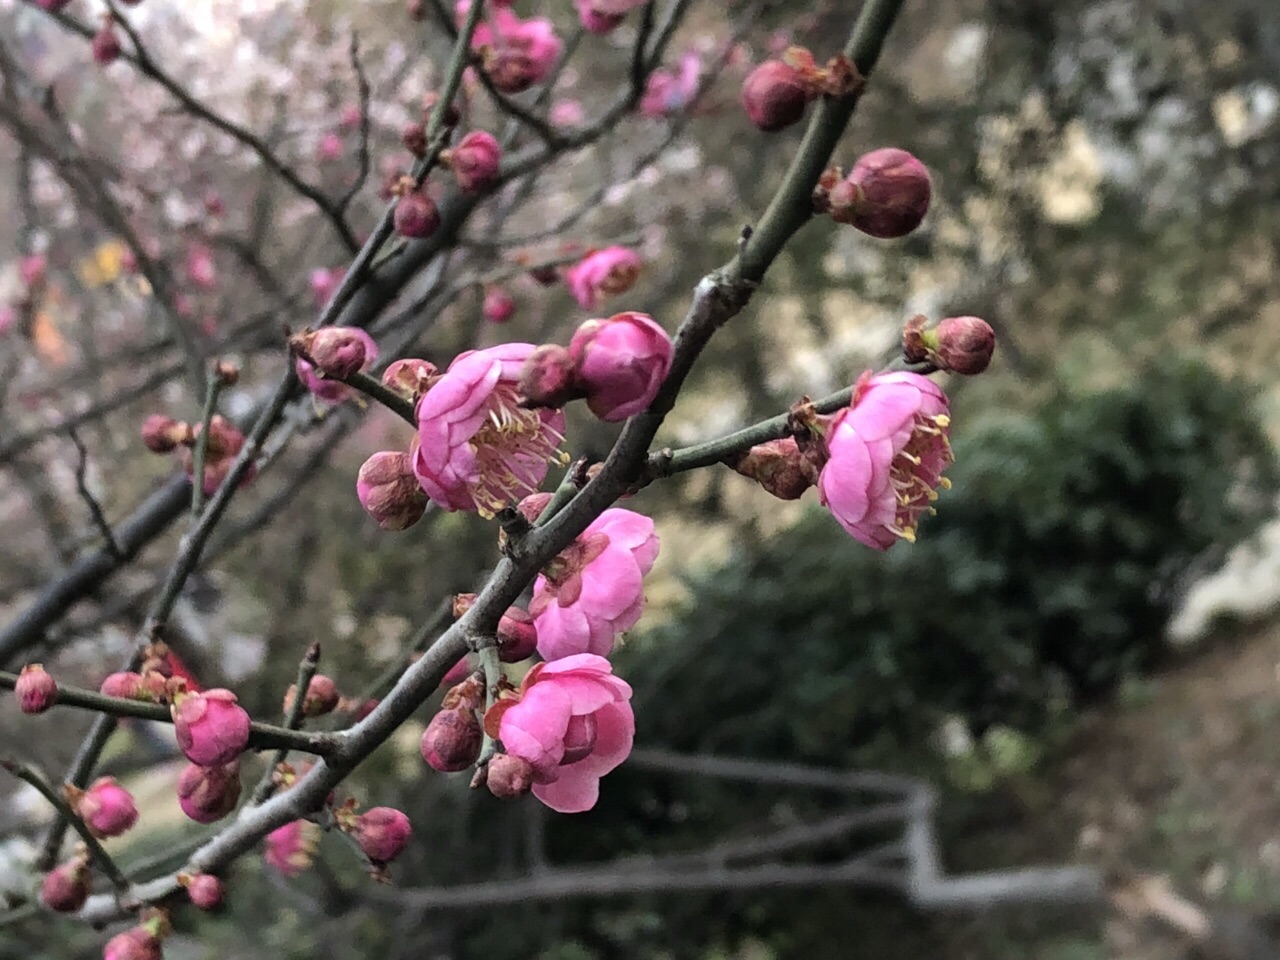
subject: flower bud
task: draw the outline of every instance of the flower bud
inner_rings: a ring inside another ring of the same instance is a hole
[[[410,238],[423,238],[431,236],[440,225],[440,215],[435,202],[421,190],[414,190],[401,197],[395,208],[394,215],[394,227],[401,235]]]
[[[427,154],[428,144],[425,125],[416,121],[411,121],[401,131],[401,141],[404,147],[417,158],[421,159]]]
[[[139,926],[126,931],[110,939],[104,947],[103,960],[162,960],[161,940],[145,927]]]
[[[114,21],[109,17],[94,35],[91,42],[91,54],[96,63],[102,66],[109,65],[119,58],[122,50],[120,42],[114,28]]]
[[[808,103],[816,96],[817,92],[801,71],[786,63],[776,60],[768,60],[756,67],[745,79],[741,93],[741,102],[752,123],[762,131],[775,132],[798,122],[803,116]]]
[[[487,764],[487,787],[493,795],[501,799],[513,799],[526,793],[532,788],[534,772],[532,765],[524,759],[507,754],[497,754]]]
[[[131,672],[118,672],[107,676],[100,686],[100,691],[103,695],[132,700],[157,703],[165,701],[168,692],[165,677],[157,673],[152,672],[144,675]]]
[[[489,132],[476,130],[465,135],[449,154],[449,164],[460,188],[468,192],[476,192],[492,186],[499,179],[501,151],[498,141]]]
[[[233,363],[221,359],[214,364],[214,372],[221,386],[226,387],[234,386],[238,382],[240,374],[240,368]]]
[[[516,508],[531,524],[536,522],[550,503],[553,497],[551,492],[540,491],[528,495],[520,500]]]
[[[205,766],[215,766],[235,760],[247,747],[250,729],[250,717],[237,703],[237,697],[230,691],[222,688],[178,697],[171,708],[175,732],[180,749],[192,762]]]
[[[43,878],[40,897],[45,906],[56,912],[74,912],[79,910],[87,899],[90,888],[90,877],[85,858],[77,857],[53,869]]]
[[[470,676],[473,670],[469,656],[463,656],[447,671],[440,683],[440,688],[451,688],[460,683]]]
[[[421,116],[423,124],[428,124],[440,100],[439,94],[433,90],[423,95],[421,106]],[[461,116],[456,104],[450,104],[444,115],[444,126],[449,127],[455,126],[460,122]]]
[[[331,326],[295,335],[289,339],[291,348],[303,354],[314,370],[326,377],[344,379],[362,370],[369,358],[368,344],[369,336],[366,332],[357,328]]]
[[[491,286],[486,289],[483,302],[482,311],[485,320],[499,324],[509,321],[515,312],[516,306],[514,298],[503,288],[496,286]]]
[[[909,152],[895,148],[882,148],[861,156],[845,181],[838,181],[838,170],[825,173],[819,183],[817,198],[819,208],[829,211],[833,219],[880,239],[890,239],[904,237],[918,227],[928,211],[931,198],[931,180],[927,168]]]
[[[309,718],[328,714],[336,708],[340,699],[340,693],[334,681],[325,675],[316,674],[310,680],[302,706],[302,715]],[[291,716],[297,691],[297,684],[291,684],[286,693],[283,703],[283,711],[286,716]]]
[[[311,864],[318,841],[318,829],[316,825],[304,820],[295,820],[280,827],[268,834],[264,839],[266,847],[264,858],[267,864],[286,876],[293,876],[305,869]]]
[[[480,723],[471,709],[445,709],[437,713],[431,720],[423,734],[420,747],[423,758],[433,769],[442,772],[456,772],[465,769],[478,759],[483,737]]]
[[[670,369],[672,358],[672,342],[666,331],[648,316],[637,312],[624,312],[604,320],[588,320],[577,329],[569,345],[569,352],[574,362],[576,384],[585,394],[588,406],[597,417],[608,422],[621,421],[646,409],[652,401]]]
[[[87,790],[82,792],[72,787],[67,788],[68,797],[74,809],[95,836],[105,838],[118,836],[128,831],[137,822],[138,812],[132,795],[112,777],[98,778]]]
[[[933,340],[930,359],[942,370],[947,370],[963,375],[974,375],[982,373],[988,367],[995,348],[995,333],[989,323],[976,316],[944,318],[932,332],[924,334],[926,341]]]
[[[145,446],[151,451],[158,454],[168,453],[191,440],[193,431],[189,425],[164,415],[154,414],[147,417],[141,428],[141,435]]]
[[[350,831],[362,851],[374,865],[381,866],[397,858],[407,845],[412,835],[412,828],[408,817],[401,811],[388,807],[376,807],[355,818]]]
[[[819,465],[815,465],[800,449],[795,438],[787,437],[755,445],[747,451],[725,461],[736,472],[755,481],[769,493],[782,500],[792,500],[800,498],[806,490],[816,482]]]
[[[537,642],[537,631],[532,617],[524,609],[512,606],[501,617],[497,631],[497,637],[500,661],[508,663],[517,663],[527,659],[535,653]]]
[[[226,764],[214,766],[201,766],[193,763],[184,768],[177,782],[177,794],[180,806],[184,814],[195,822],[206,824],[215,822],[234,810],[241,796],[240,765],[237,760]]]
[[[557,408],[582,395],[576,381],[574,358],[566,348],[553,344],[546,344],[536,348],[526,360],[517,385],[524,406],[536,408],[543,407]]]
[[[406,399],[416,402],[430,387],[439,374],[436,366],[425,360],[414,358],[405,358],[393,362],[383,371],[382,380],[384,385]]]
[[[215,909],[222,904],[223,896],[223,885],[219,879],[209,874],[200,874],[192,875],[180,874],[178,880],[186,888],[188,896],[192,904],[201,910],[208,911]]]
[[[47,711],[56,701],[58,688],[55,679],[38,664],[30,664],[23,667],[14,686],[14,690],[21,712],[28,714],[38,714]]]
[[[393,531],[403,530],[417,523],[425,513],[428,500],[413,472],[411,455],[402,451],[381,451],[370,456],[360,468],[356,486],[358,498],[366,511],[383,529]]]
[[[21,258],[19,262],[19,278],[24,287],[31,288],[38,286],[44,281],[47,267],[47,258],[41,254],[31,254]]]

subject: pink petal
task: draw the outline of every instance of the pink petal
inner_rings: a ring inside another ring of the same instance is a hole
[[[532,792],[540,801],[553,810],[560,813],[575,813],[588,811],[593,808],[598,800],[599,790],[599,778],[586,775],[562,774],[559,779],[551,783],[543,784],[535,783],[532,788]]]

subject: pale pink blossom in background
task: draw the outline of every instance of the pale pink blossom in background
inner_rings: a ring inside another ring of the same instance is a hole
[[[654,118],[670,117],[680,114],[687,108],[698,88],[702,70],[701,60],[695,52],[684,54],[677,69],[659,69],[650,74],[638,109],[643,115]]]
[[[195,285],[204,290],[210,290],[216,287],[218,275],[212,251],[205,243],[195,242],[188,246],[186,258],[186,271],[188,279]]]
[[[585,113],[580,101],[573,99],[561,99],[553,102],[548,115],[552,124],[556,126],[572,127],[581,125],[585,119]]]
[[[836,414],[830,421],[824,438],[828,458],[817,480],[821,499],[844,529],[863,544],[884,551],[901,539],[914,541],[919,518],[930,509],[938,488],[949,485],[941,473],[953,459],[949,438],[948,400],[941,388],[923,376],[908,371],[876,375],[864,374],[857,384],[852,405]]]
[[[534,770],[533,794],[551,809],[564,813],[582,812],[591,809],[598,800],[600,778],[620,765],[631,752],[635,728],[630,686],[612,674],[612,667],[605,658],[587,653],[533,667],[524,681],[521,700],[502,711],[498,734],[507,753],[528,762]]]
[[[517,385],[521,370],[534,345],[526,343],[511,343],[459,355],[419,401],[417,411],[419,444],[414,459],[414,472],[427,495],[442,509],[475,511],[487,517],[537,489],[545,477],[550,461],[561,459],[558,448],[564,437],[564,414],[555,410],[528,410],[521,405]]]
[[[617,634],[634,626],[643,610],[643,578],[653,566],[660,547],[652,519],[620,507],[605,510],[569,547],[550,563],[535,582],[533,599],[529,609],[536,627],[538,653],[548,661],[583,653],[605,655],[611,651]]]

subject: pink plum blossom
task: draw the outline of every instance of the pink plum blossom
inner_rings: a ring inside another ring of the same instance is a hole
[[[321,369],[299,356],[295,361],[295,368],[299,379],[318,401],[329,404],[339,404],[355,394],[354,390],[339,380],[329,379],[322,375]],[[327,330],[341,331],[347,339],[358,342],[363,351],[363,358],[356,369],[363,369],[378,358],[378,345],[364,329],[353,327],[342,328],[323,328],[314,335],[323,336]]]
[[[397,858],[407,845],[412,835],[412,827],[408,817],[402,811],[389,807],[374,807],[355,818],[351,831],[363,853],[374,865],[383,865]]]
[[[643,578],[652,567],[660,548],[652,519],[622,508],[609,508],[593,521],[573,543],[554,559],[536,581],[530,611],[536,626],[538,652],[548,662],[586,652],[602,656],[610,652],[617,634],[634,626],[643,610]]]
[[[418,447],[413,460],[413,470],[427,496],[445,511],[472,510],[489,519],[503,507],[536,490],[545,477],[550,460],[563,460],[557,449],[564,435],[564,414],[554,410],[531,410],[521,407],[517,384],[524,362],[535,347],[527,343],[511,343],[461,354],[417,403]]]
[[[677,69],[671,70],[656,70],[650,74],[638,108],[645,117],[660,118],[678,115],[685,111],[697,91],[702,70],[701,60],[696,53],[690,52],[683,56]]]
[[[214,689],[199,693],[183,695],[176,699],[171,709],[178,746],[190,761],[203,766],[216,766],[232,762],[246,749],[250,730],[250,717],[238,704],[235,694],[226,689]]]
[[[614,675],[607,659],[593,654],[581,654],[533,667],[523,682],[521,699],[507,707],[501,701],[497,732],[508,755],[524,760],[533,768],[533,794],[551,809],[564,813],[582,812],[591,809],[598,800],[599,779],[622,763],[631,751],[635,727],[630,686]]]
[[[485,319],[490,322],[500,324],[510,320],[516,309],[516,302],[509,292],[499,286],[490,286],[485,291],[482,307],[482,312]]]
[[[217,270],[212,251],[206,244],[196,242],[190,245],[187,250],[185,266],[188,279],[199,288],[205,290],[211,290],[217,286]]]
[[[506,93],[519,93],[544,79],[559,60],[563,47],[551,21],[541,16],[523,20],[510,9],[495,5],[489,12],[488,20],[480,23],[473,34],[472,48],[481,53],[485,72],[496,87]],[[470,8],[469,0],[461,0],[455,8],[460,23]]]
[[[900,539],[914,541],[920,516],[930,510],[938,488],[950,486],[941,473],[953,459],[949,438],[948,400],[942,390],[926,377],[908,371],[875,375],[864,374],[856,386],[853,403],[830,420],[825,433],[827,460],[817,480],[821,501],[846,531],[863,544],[885,551]]]
[[[672,342],[665,330],[648,316],[637,312],[624,312],[605,319],[589,319],[575,332],[568,349],[575,368],[575,379],[593,413],[601,419],[610,422],[625,420],[648,407],[668,374],[672,359]]]
[[[14,690],[21,712],[28,714],[38,714],[47,711],[56,701],[58,689],[55,679],[38,664],[28,664],[23,667],[15,683]]]
[[[270,866],[286,876],[293,876],[310,866],[318,841],[318,827],[306,820],[294,820],[269,833],[264,839],[265,847],[264,860]]]
[[[552,103],[547,117],[553,125],[561,127],[572,127],[579,126],[585,121],[585,112],[581,102],[575,99],[561,99]]]
[[[499,175],[501,156],[501,148],[496,138],[486,131],[474,130],[465,135],[451,151],[449,163],[457,183],[462,190],[472,192],[483,190],[497,182]]]
[[[577,263],[565,271],[565,280],[573,296],[583,308],[593,309],[603,297],[623,293],[633,286],[639,274],[642,263],[638,254],[627,248],[619,246],[612,246],[590,253]]]
[[[101,777],[75,799],[75,809],[90,831],[99,838],[116,837],[126,832],[137,822],[138,812],[132,795],[112,777]]]

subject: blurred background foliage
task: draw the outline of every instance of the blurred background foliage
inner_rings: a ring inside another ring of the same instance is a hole
[[[996,364],[979,382],[947,384],[955,397],[955,483],[915,544],[872,556],[811,504],[778,504],[726,469],[690,475],[645,492],[633,505],[658,517],[665,550],[649,590],[650,611],[618,661],[635,690],[640,745],[840,766],[872,766],[929,777],[946,788],[942,831],[956,866],[976,869],[1077,856],[1079,824],[1058,809],[1060,759],[1092,731],[1089,712],[1115,708],[1172,659],[1164,628],[1184,591],[1274,513],[1278,398],[1270,376],[1280,358],[1280,12],[1263,0],[961,0],[947,5],[909,2],[838,159],[889,143],[915,151],[935,173],[935,205],[922,231],[889,245],[816,222],[796,239],[747,313],[722,332],[666,431],[672,445],[704,439],[845,385],[889,353],[905,316],[971,313],[989,318],[1002,336]],[[417,911],[370,891],[351,852],[329,837],[315,869],[289,882],[244,861],[222,918],[180,916],[170,958],[335,956],[699,960],[834,956],[1144,960],[1143,946],[1119,946],[1096,917],[1031,910],[969,920],[917,915],[893,895],[831,890],[569,901],[478,913]],[[398,425],[375,413],[326,460],[321,439],[308,438],[284,455],[287,469],[308,476],[299,492],[268,474],[232,522],[280,492],[284,502],[194,583],[187,599],[203,676],[231,682],[255,713],[271,716],[306,644],[322,641],[325,671],[354,692],[404,656],[399,642],[447,593],[473,588],[494,557],[491,531],[471,517],[435,515],[400,537],[374,530],[351,494],[353,471],[371,449],[404,442]],[[665,777],[625,766],[606,780],[600,806],[588,816],[550,819],[530,803],[507,807],[422,768],[412,724],[358,773],[353,789],[410,813],[420,839],[395,872],[401,886],[515,878],[537,865],[656,853],[798,821],[830,807],[829,799]],[[730,71],[666,156],[609,194],[573,232],[583,242],[638,232],[650,268],[625,306],[647,309],[673,329],[698,278],[724,259],[741,227],[764,207],[799,138],[794,131],[763,141],[736,108],[737,74]],[[4,341],[4,439],[103,395],[121,381],[92,354],[123,294],[78,281],[70,267],[102,237],[65,217],[49,243],[67,269],[52,331]],[[359,27],[368,57],[413,64],[399,37],[400,0],[366,5],[298,3],[225,21],[261,37],[260,56],[297,77],[296,89],[252,101],[264,128],[270,108],[304,119],[300,140],[324,129],[345,94],[314,77],[344,69],[347,31]],[[16,609],[67,555],[85,526],[69,482],[67,446],[55,438],[10,461],[4,532],[38,514],[43,535],[0,536],[2,609]],[[106,475],[101,495],[116,517],[169,467],[137,454],[136,422],[174,397],[159,386],[83,431]],[[479,296],[462,298],[418,352],[439,362],[476,338],[560,338],[581,319],[562,292],[520,287],[517,320],[477,335]],[[856,4],[778,4],[747,33],[757,59],[774,30],[827,56]],[[96,606],[74,618],[56,665],[93,683],[127,637],[138,605],[102,623]],[[0,957],[94,956],[101,937],[42,918],[0,931]],[[654,136],[644,128],[606,150],[567,160],[545,183],[550,208],[579,196],[588,173],[620,171]],[[269,266],[292,279],[290,315],[305,324],[304,271],[342,256],[288,225]],[[172,185],[190,196],[213,181],[231,198],[253,175],[187,150]],[[50,768],[66,761],[83,731],[83,717],[47,723],[2,714],[6,735],[33,728]],[[278,369],[277,316],[232,342],[244,355],[247,384]],[[607,43],[588,44],[563,93],[586,98],[617,56]],[[282,307],[246,282],[216,307],[224,328]],[[114,745],[108,769],[172,779],[138,735]],[[174,826],[127,850],[130,858],[157,855],[191,831],[159,799],[145,817]],[[81,119],[106,142],[127,117],[101,108],[105,88],[82,83]],[[695,3],[678,50],[728,33],[724,14]],[[603,455],[613,428],[580,420],[570,424],[575,453]],[[301,16],[312,58],[289,59],[290,23]],[[429,81],[405,66],[399,110]],[[390,154],[399,117],[388,103],[379,147]],[[164,569],[173,540],[145,555],[143,574]],[[47,55],[71,62],[85,54],[60,35]],[[202,70],[211,55],[190,34],[182,51]],[[1260,884],[1249,902],[1275,907],[1280,891]],[[439,56],[430,31],[414,55]]]

